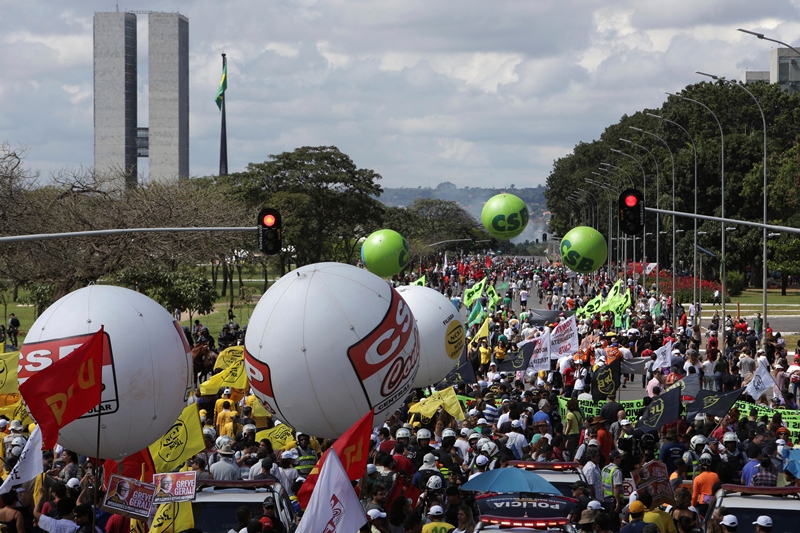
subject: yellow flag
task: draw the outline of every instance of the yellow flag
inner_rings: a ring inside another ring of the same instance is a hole
[[[281,450],[285,448],[287,441],[293,440],[293,428],[285,424],[279,424],[273,428],[260,431],[256,435],[256,442],[260,442],[262,439],[266,438],[271,441],[274,450]]]
[[[214,370],[224,369],[231,366],[243,358],[244,346],[232,346],[220,352],[215,363]]]
[[[10,394],[18,394],[19,388],[17,373],[19,357],[19,351],[14,351],[0,355],[0,396]]]
[[[214,395],[222,388],[246,389],[248,387],[247,382],[247,375],[245,370],[244,359],[240,360],[219,373],[213,376],[208,380],[200,385],[201,394],[206,395]]]
[[[409,408],[409,413],[420,413],[422,416],[430,418],[436,413],[439,407],[444,407],[445,410],[454,417],[461,420],[465,418],[462,408],[454,389],[451,386],[441,391],[434,392],[428,397],[423,399],[419,402]]]
[[[147,533],[147,523],[139,520],[131,519],[130,524],[129,533]]]
[[[154,518],[149,533],[179,533],[194,528],[194,522],[191,501],[161,504]]]
[[[0,408],[0,415],[5,415],[10,420],[19,420],[26,429],[30,423],[35,423],[35,422],[30,415],[25,404],[22,400],[17,401],[17,402]]]
[[[482,338],[488,338],[489,334],[489,318],[487,317],[477,332],[473,340],[477,341]]]
[[[174,471],[184,465],[189,458],[205,449],[204,440],[198,411],[196,403],[186,407],[179,418],[161,438],[148,447],[157,473]]]

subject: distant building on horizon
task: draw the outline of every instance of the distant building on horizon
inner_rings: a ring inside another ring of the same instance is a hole
[[[765,82],[773,84],[777,83],[785,91],[792,94],[800,89],[800,54],[789,48],[776,48],[771,50],[770,61],[770,69],[767,71],[746,71],[742,78],[743,83]]]
[[[126,186],[135,186],[138,181],[138,157],[149,157],[149,181],[170,182],[189,177],[189,23],[186,17],[178,13],[146,12],[149,17],[148,37],[149,113],[148,126],[138,127],[137,96],[137,22],[135,13],[103,12],[94,14],[94,167],[97,172],[117,172],[124,177]]]

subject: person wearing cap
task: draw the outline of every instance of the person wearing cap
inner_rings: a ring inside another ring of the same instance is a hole
[[[235,404],[231,398],[231,388],[224,388],[222,396],[215,401],[214,409],[214,413],[213,420],[216,421],[219,414],[223,409],[223,405],[225,401],[228,401],[230,404],[229,408],[235,412]]]
[[[474,472],[469,476],[469,480],[470,480],[485,472],[490,464],[490,460],[487,456],[480,454],[482,455],[477,455],[474,461]]]
[[[630,522],[620,530],[620,533],[642,533],[648,524],[643,520],[646,509],[645,505],[640,500],[636,500],[629,505],[630,518]]]
[[[586,510],[590,502],[589,491],[588,485],[584,480],[579,480],[570,485],[571,492],[571,496],[577,502],[570,515],[570,522],[576,522],[581,515],[582,511]]]
[[[596,511],[585,509],[580,514],[580,519],[577,523],[579,531],[589,533],[594,531],[594,526],[596,517],[599,513]]]
[[[756,526],[756,533],[772,533],[773,522],[770,516],[762,515],[757,518],[757,520],[751,524]]]
[[[295,463],[295,468],[300,476],[307,477],[318,461],[318,457],[317,453],[310,445],[310,436],[304,433],[297,433],[297,445],[294,449],[298,456]]]
[[[239,466],[237,467],[233,458],[234,453],[229,443],[226,443],[218,449],[219,459],[210,467],[209,471],[215,480],[237,480],[241,479]]]
[[[429,522],[423,526],[422,533],[445,533],[455,528],[455,526],[444,521],[444,508],[440,505],[434,505],[429,508],[428,515]]]
[[[280,518],[274,496],[270,494],[265,497],[262,503],[263,516],[269,518],[272,523],[272,531],[275,533],[286,533],[286,527]]]
[[[728,514],[723,516],[720,522],[720,524],[723,533],[737,533],[738,524],[738,520],[736,516]]]
[[[487,420],[490,426],[496,422],[499,417],[499,411],[495,405],[495,394],[491,392],[487,392],[484,397],[484,405],[482,413],[484,418]]]
[[[388,514],[377,509],[371,509],[366,513],[367,515],[371,533],[388,533],[384,525],[384,521]]]
[[[623,491],[622,493],[623,477],[622,472],[619,466],[621,459],[621,455],[619,451],[615,449],[610,451],[609,456],[609,464],[606,465],[601,472],[601,477],[603,502],[609,509],[613,508],[615,513],[619,513],[623,505]]]
[[[93,507],[88,503],[82,503],[74,508],[73,513],[74,523],[79,527],[74,533],[103,533],[103,531],[98,525],[92,526],[92,519]]]

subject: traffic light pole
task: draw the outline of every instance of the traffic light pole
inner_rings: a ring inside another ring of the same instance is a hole
[[[699,219],[738,225],[782,232],[800,234],[800,228],[760,223],[742,220],[718,217],[689,213],[645,207],[646,211],[654,213],[670,215],[674,216]]]
[[[189,232],[222,232],[255,231],[259,228],[254,226],[252,227],[191,227],[179,228],[175,227],[171,228],[131,228],[85,231],[56,233],[36,234],[20,235],[0,237],[0,243],[21,242],[43,240],[49,240],[63,238],[117,235],[132,233],[166,233]]]

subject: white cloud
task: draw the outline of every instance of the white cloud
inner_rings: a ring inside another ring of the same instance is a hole
[[[708,70],[737,79],[745,69],[767,70],[771,45],[736,31],[739,27],[762,31],[795,45],[800,31],[799,1],[758,3],[750,0],[678,0],[662,3],[627,0],[509,0],[488,5],[484,0],[383,0],[309,0],[253,3],[240,0],[164,0],[158,9],[183,12],[190,20],[191,171],[195,176],[214,173],[218,165],[219,114],[213,100],[218,84],[223,50],[229,59],[228,120],[230,165],[233,170],[302,145],[334,144],[351,156],[357,165],[381,172],[384,186],[428,186],[447,180],[463,185],[514,183],[518,187],[543,183],[554,160],[569,153],[577,142],[593,140],[624,114],[660,106],[668,92],[702,80],[693,71]],[[0,138],[30,147],[28,163],[43,171],[92,165],[92,13],[114,8],[105,0],[66,4],[52,0],[36,0],[24,4],[2,2],[0,72]],[[146,110],[146,69],[140,71],[140,110]],[[140,60],[145,46],[146,16],[140,14]],[[130,0],[124,8],[146,10],[153,6],[143,0]]]

